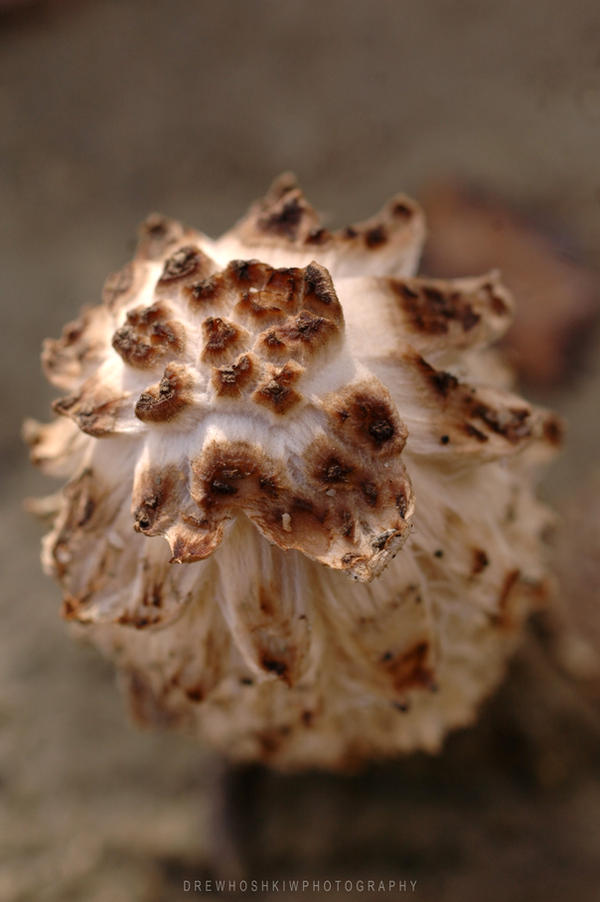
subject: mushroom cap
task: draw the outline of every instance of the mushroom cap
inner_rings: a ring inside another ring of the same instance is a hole
[[[550,515],[532,494],[534,474],[560,441],[561,423],[510,392],[510,373],[491,345],[507,328],[514,304],[495,273],[461,280],[433,280],[414,275],[425,232],[422,213],[414,202],[399,194],[370,220],[333,233],[324,228],[292,177],[284,174],[235,227],[216,241],[155,214],[144,223],[134,260],[106,282],[102,305],[86,309],[58,340],[45,341],[42,360],[49,380],[68,393],[53,405],[58,418],[46,427],[29,421],[25,430],[34,461],[52,474],[71,477],[57,504],[53,529],[44,541],[43,562],[64,588],[63,614],[116,661],[129,687],[133,710],[141,719],[187,725],[236,758],[265,760],[279,767],[343,767],[361,758],[438,746],[449,728],[471,721],[478,704],[499,680],[524,618],[548,591],[540,537]]]

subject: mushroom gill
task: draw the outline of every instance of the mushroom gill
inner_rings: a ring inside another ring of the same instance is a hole
[[[156,214],[145,221],[134,260],[106,282],[102,305],[87,309],[42,351],[46,375],[67,394],[53,405],[59,417],[46,427],[28,420],[25,431],[33,461],[51,474],[70,478],[55,509],[53,529],[43,542],[43,565],[63,586],[63,615],[115,661],[128,686],[133,709],[142,720],[181,724],[239,760],[261,760],[282,768],[342,768],[362,759],[419,749],[436,750],[449,729],[468,723],[499,680],[528,613],[543,602],[548,589],[541,535],[551,515],[533,496],[534,478],[561,438],[560,421],[510,392],[510,373],[491,345],[510,324],[513,302],[496,275],[445,281],[414,276],[426,228],[419,206],[402,195],[394,198],[374,218],[339,231],[326,230],[291,176],[284,175],[234,228],[216,241]]]

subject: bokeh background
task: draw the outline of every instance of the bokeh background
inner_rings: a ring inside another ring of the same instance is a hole
[[[29,466],[18,432],[24,415],[46,419],[51,396],[37,362],[42,338],[56,335],[82,304],[98,301],[103,279],[131,255],[138,221],[155,209],[215,234],[226,228],[282,169],[295,170],[310,199],[337,225],[368,215],[396,190],[436,197],[434,184],[447,179],[478,186],[555,234],[557,248],[572,248],[593,282],[600,249],[600,7],[596,0],[285,0],[58,0],[0,4],[1,414],[2,615],[0,637],[0,898],[18,901],[165,902],[185,897],[182,880],[240,872],[269,877],[368,877],[418,880],[416,895],[423,902],[595,900],[600,888],[600,797],[597,710],[549,664],[541,645],[517,658],[506,686],[485,708],[478,727],[451,738],[441,759],[412,758],[349,778],[318,775],[290,778],[257,771],[230,774],[211,754],[181,737],[138,732],[128,720],[111,669],[91,650],[72,642],[58,616],[59,590],[39,571],[38,544],[42,529],[22,512],[22,498],[49,487]],[[578,509],[592,504],[585,486],[600,458],[600,347],[590,325],[586,351],[577,342],[554,385],[534,384],[530,392],[570,420],[568,449],[543,485],[546,495],[562,506],[575,495]]]

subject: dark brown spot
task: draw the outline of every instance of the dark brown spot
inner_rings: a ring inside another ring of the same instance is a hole
[[[361,489],[365,498],[366,502],[371,506],[375,506],[377,502],[378,498],[378,493],[376,485],[372,482],[363,482],[361,485]]]
[[[264,492],[272,498],[277,498],[279,491],[279,487],[275,478],[273,477],[260,476],[258,482],[260,490]]]
[[[238,488],[228,483],[225,483],[218,480],[212,480],[209,485],[210,490],[218,495],[230,495],[237,494],[239,490]]]
[[[430,381],[436,392],[442,396],[447,397],[449,393],[457,387],[458,383],[458,379],[453,375],[446,371],[440,370],[435,370],[433,367],[430,376]]]
[[[392,204],[391,210],[392,214],[399,219],[408,219],[412,217],[414,211],[406,202],[402,201],[397,201]]]
[[[483,284],[482,288],[488,296],[492,312],[499,316],[503,316],[509,312],[509,308],[505,300],[496,292],[494,284],[488,281]]]
[[[429,651],[429,643],[425,641],[420,641],[408,652],[398,655],[390,651],[381,656],[380,662],[393,681],[394,689],[400,692],[410,688],[422,687],[427,688],[431,686],[433,679],[433,672],[427,662]]]
[[[500,435],[512,444],[516,444],[522,439],[531,435],[530,412],[529,408],[510,408],[498,411],[474,396],[465,396],[464,404],[471,417],[475,417],[483,422],[495,433]]]
[[[481,443],[487,442],[489,440],[487,435],[478,429],[470,423],[464,423],[463,426],[464,432],[470,437]]]
[[[543,434],[545,439],[553,446],[558,446],[562,443],[564,436],[564,430],[563,425],[559,419],[555,416],[551,415],[544,420],[543,427]]]
[[[154,583],[144,594],[144,604],[157,608],[161,608],[163,604],[162,589],[162,584],[158,583]]]
[[[434,556],[437,558],[442,558],[444,554],[443,550],[442,549],[438,549],[434,552]]]
[[[308,244],[321,245],[327,243],[332,237],[330,232],[326,229],[322,227],[310,229],[305,239],[305,243]]]
[[[224,284],[222,274],[215,274],[196,282],[194,282],[186,288],[186,293],[191,303],[195,305],[201,306],[206,303],[213,302],[221,297],[224,291]]]
[[[405,519],[408,509],[408,502],[406,496],[402,493],[398,493],[395,498],[396,506],[399,512],[402,519]]]
[[[344,482],[349,475],[353,472],[353,467],[342,463],[335,457],[330,457],[322,466],[316,475],[322,481],[329,484]]]
[[[392,530],[391,533],[384,533],[372,539],[371,544],[372,548],[376,551],[380,551],[385,548],[389,540],[389,538],[395,534]]]
[[[444,334],[448,332],[451,322],[459,323],[464,332],[469,332],[482,318],[473,308],[471,304],[461,293],[442,283],[435,283],[421,279],[407,280],[389,279],[389,285],[394,291],[404,312],[408,315],[414,329],[427,334]]]
[[[364,238],[366,246],[370,248],[376,248],[387,242],[387,233],[383,225],[377,225],[365,231]]]
[[[479,548],[472,548],[472,559],[471,574],[474,576],[480,574],[489,564],[489,560],[488,556],[484,550]]]
[[[61,615],[64,619],[69,620],[77,619],[78,614],[81,606],[79,599],[69,595],[65,595],[62,600],[61,611]]]
[[[448,444],[450,441],[450,437],[446,434],[445,434],[440,437],[440,443],[444,445]]]
[[[85,501],[82,511],[77,521],[77,527],[80,528],[84,527],[90,520],[96,508],[96,502],[89,496]]]
[[[151,530],[158,526],[158,520],[163,509],[167,506],[172,494],[174,485],[171,473],[159,471],[148,475],[146,480],[147,488],[141,502],[134,511],[134,529],[149,534],[154,534]]]
[[[375,441],[378,446],[390,440],[394,435],[395,431],[391,422],[387,419],[383,419],[370,424],[368,428],[369,433]]]
[[[352,538],[354,531],[355,523],[352,514],[348,511],[345,510],[340,513],[341,527],[341,531],[343,536],[347,538]]]
[[[201,702],[204,698],[205,694],[204,688],[200,686],[185,688],[185,694],[190,701],[197,703]]]
[[[296,239],[299,227],[304,215],[305,209],[296,195],[283,200],[270,212],[258,218],[257,225],[263,232],[284,237],[291,241]]]
[[[269,618],[273,617],[276,607],[268,591],[264,586],[260,586],[258,592],[259,606],[262,613]]]
[[[343,436],[349,437],[353,433],[355,437],[364,440],[370,449],[389,453],[400,453],[406,440],[406,432],[387,398],[366,390],[354,389],[347,392],[346,403],[343,407],[336,406],[334,414],[338,430]]]
[[[261,384],[254,393],[252,397],[255,402],[267,407],[277,414],[285,414],[303,398],[292,386],[298,381],[303,370],[296,364],[289,362],[278,371],[274,372],[271,378]]]
[[[263,287],[266,281],[268,274],[273,270],[269,265],[253,259],[251,260],[234,260],[229,263],[225,271],[227,277],[234,287],[245,289],[252,287]]]
[[[391,280],[390,283],[397,292],[401,292],[403,296],[411,301],[420,299],[420,292],[414,288],[412,288],[410,284],[404,281],[395,280]]]
[[[288,674],[288,665],[284,660],[276,658],[265,653],[261,659],[260,663],[263,669],[269,672],[275,673],[279,677],[287,681],[286,678]]]

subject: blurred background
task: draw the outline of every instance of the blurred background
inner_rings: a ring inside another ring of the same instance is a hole
[[[128,719],[111,668],[91,650],[72,642],[58,615],[59,590],[40,573],[38,544],[42,529],[22,512],[22,499],[50,487],[30,466],[18,433],[24,415],[48,419],[51,394],[39,370],[41,339],[56,335],[83,303],[98,302],[103,279],[131,256],[138,222],[154,209],[216,235],[227,227],[281,170],[293,169],[312,202],[337,226],[368,215],[399,189],[422,199],[430,218],[430,238],[423,266],[429,274],[461,275],[500,265],[521,309],[507,346],[528,395],[555,408],[569,421],[569,445],[541,488],[565,515],[555,557],[564,602],[557,620],[599,645],[600,479],[600,379],[597,263],[600,258],[600,7],[596,0],[504,0],[502,4],[478,0],[219,0],[66,0],[5,2],[0,2],[0,212],[2,252],[1,452],[2,608],[0,638],[0,899],[165,902],[185,897],[183,880],[222,876],[417,879],[416,897],[425,902],[596,900],[600,883],[599,684],[587,670],[579,673],[543,618],[535,623],[502,691],[486,705],[476,728],[451,737],[441,758],[414,757],[348,777],[317,775],[282,777],[258,770],[229,772],[213,755],[179,736],[138,732]]]

